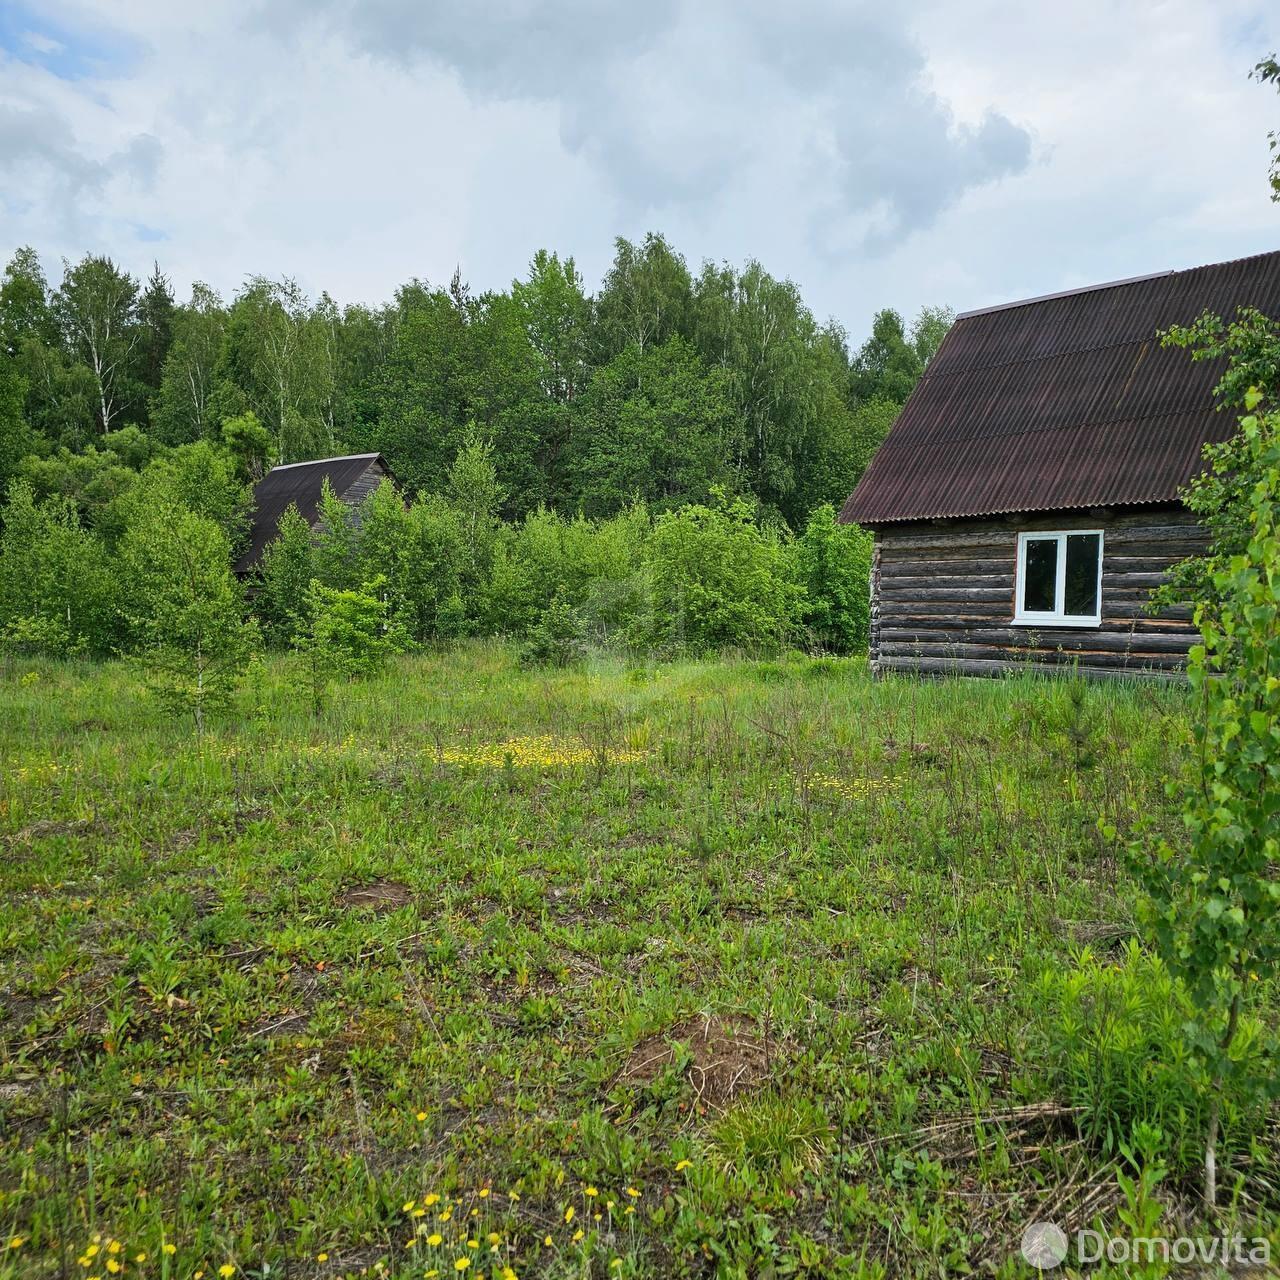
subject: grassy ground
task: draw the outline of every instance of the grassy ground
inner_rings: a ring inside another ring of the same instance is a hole
[[[523,674],[497,646],[403,660],[382,679],[341,689],[316,720],[269,664],[203,745],[161,715],[124,666],[9,669],[0,690],[0,1274],[124,1275],[344,1274],[565,1276],[1023,1274],[1018,1236],[1038,1216],[1079,1227],[1117,1212],[1118,1133],[1079,1106],[1100,1092],[1176,1135],[1187,1107],[1151,1077],[1141,1037],[1110,1057],[1095,1045],[1072,1057],[1072,1010],[1102,994],[1169,1014],[1167,992],[1124,941],[1132,930],[1131,889],[1098,822],[1179,830],[1164,782],[1187,767],[1186,697],[1179,689],[1009,682],[871,682],[860,662],[724,663]],[[1239,1206],[1254,1206],[1269,1156],[1254,1144]]]

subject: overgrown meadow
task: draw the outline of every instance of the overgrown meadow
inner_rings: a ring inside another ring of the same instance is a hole
[[[380,677],[337,687],[319,717],[286,678],[286,659],[263,661],[202,742],[160,710],[126,664],[10,663],[0,682],[0,1233],[0,1276],[539,1276],[556,1277],[1021,1275],[1020,1232],[1037,1218],[1073,1227],[1178,1219],[1196,1166],[1200,1098],[1178,1060],[1179,997],[1133,940],[1135,899],[1120,847],[1131,836],[1181,838],[1177,803],[1164,788],[1190,772],[1187,692],[1178,686],[871,680],[863,660],[794,659],[528,672],[499,644],[473,643],[446,654],[397,658]],[[1269,1229],[1276,1159],[1267,1127],[1226,1099],[1224,1144],[1233,1220]],[[1158,1188],[1136,1173],[1167,1166]]]

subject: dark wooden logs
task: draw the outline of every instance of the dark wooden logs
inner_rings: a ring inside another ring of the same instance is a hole
[[[1163,582],[1172,563],[1203,551],[1208,538],[1187,509],[1167,506],[1125,509],[1109,514],[1028,515],[1016,527],[1004,518],[956,521],[945,528],[927,522],[878,528],[873,573],[872,658],[877,670],[993,675],[1016,669],[1052,670],[1067,666],[1106,675],[1179,672],[1197,635],[1188,607],[1174,607],[1153,615],[1148,608],[1151,590]],[[1018,534],[1022,532],[1103,529],[1102,622],[1099,627],[1013,626]]]

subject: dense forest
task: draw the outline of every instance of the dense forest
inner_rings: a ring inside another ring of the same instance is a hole
[[[855,350],[836,323],[818,324],[791,282],[774,278],[758,264],[689,266],[660,234],[635,244],[622,239],[597,293],[589,294],[573,260],[540,250],[510,290],[474,294],[456,273],[447,288],[412,279],[379,307],[309,299],[293,281],[251,277],[230,302],[200,282],[182,304],[159,266],[144,283],[100,255],[65,264],[61,282],[50,285],[35,249],[19,249],[0,281],[0,486],[7,496],[0,547],[0,634],[9,646],[85,652],[139,651],[171,627],[157,602],[194,554],[221,584],[247,528],[253,480],[278,463],[375,450],[386,456],[404,498],[349,517],[333,504],[317,537],[289,528],[249,598],[267,639],[294,643],[314,610],[302,601],[312,580],[338,592],[372,590],[411,644],[465,633],[525,635],[544,622],[570,637],[599,622],[600,581],[614,583],[610,598],[644,596],[612,630],[639,644],[664,639],[654,614],[678,613],[680,636],[709,646],[822,631],[837,648],[856,644],[861,624],[812,580],[846,573],[863,555],[830,515],[848,494],[951,323],[949,310],[927,307],[909,326],[891,309],[875,314],[871,336]],[[713,590],[704,579],[713,571],[734,577]],[[732,608],[724,591],[746,596]]]
[[[39,493],[64,492],[92,511],[94,491],[112,488],[114,471],[135,469],[159,449],[206,440],[240,450],[249,469],[351,451],[381,450],[409,491],[437,492],[468,428],[491,444],[508,518],[540,506],[607,517],[638,498],[656,511],[707,498],[713,486],[750,497],[765,520],[777,515],[796,528],[816,504],[842,501],[949,325],[948,311],[924,309],[908,332],[892,310],[875,316],[872,336],[851,356],[845,332],[816,322],[791,282],[776,280],[755,262],[741,270],[706,263],[696,275],[661,236],[650,234],[640,246],[622,240],[598,294],[590,296],[573,261],[541,250],[510,290],[473,295],[457,274],[447,289],[412,279],[385,306],[338,305],[326,293],[313,302],[291,280],[250,279],[229,304],[201,282],[181,304],[159,266],[144,284],[102,256],[66,264],[60,284],[50,288],[35,250],[21,248],[7,265],[0,288],[0,480],[23,473]],[[250,413],[265,433],[226,430]]]

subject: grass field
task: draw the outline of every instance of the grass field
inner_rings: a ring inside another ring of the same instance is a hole
[[[1143,825],[1178,838],[1179,818],[1163,784],[1189,767],[1187,707],[1181,689],[1034,682],[872,682],[860,661],[729,662],[526,674],[498,646],[403,660],[377,680],[341,688],[318,719],[285,684],[283,663],[266,664],[202,745],[162,714],[123,665],[11,667],[0,682],[0,1275],[286,1275],[683,1276],[1025,1274],[1017,1239],[1029,1221],[1108,1222],[1126,1203],[1116,1177],[1132,1117],[1160,1125],[1171,1164],[1196,1106],[1150,1064],[1176,1007],[1160,974],[1132,948],[1133,895],[1106,821],[1125,837]],[[1238,1212],[1257,1212],[1272,1172],[1268,1147],[1237,1142]],[[1080,1010],[1110,1009],[1106,1036],[1081,1031]]]

